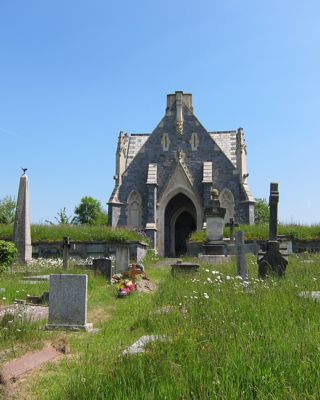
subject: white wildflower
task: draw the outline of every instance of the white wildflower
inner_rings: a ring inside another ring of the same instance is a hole
[[[204,298],[207,299],[209,299],[209,295],[205,292],[204,294]]]

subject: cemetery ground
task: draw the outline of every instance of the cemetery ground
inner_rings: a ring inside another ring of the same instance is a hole
[[[160,266],[158,261],[151,257],[145,262],[146,272],[152,282],[157,283],[157,290],[152,293],[133,293],[122,299],[117,298],[117,287],[106,284],[103,277],[88,272],[88,321],[101,330],[94,334],[44,331],[46,320],[28,324],[18,319],[13,322],[9,320],[0,323],[0,365],[29,351],[42,348],[46,343],[64,342],[70,350],[69,355],[63,355],[55,362],[34,370],[17,383],[13,395],[18,399],[192,399],[318,399],[320,395],[320,304],[311,299],[303,299],[297,295],[302,291],[320,291],[320,254],[290,255],[285,279],[269,278],[263,281],[257,278],[258,267],[254,256],[247,256],[249,284],[236,277],[236,262],[218,266],[202,265],[199,271],[191,275],[183,274],[173,277],[168,266]],[[12,303],[15,298],[25,298],[26,294],[39,295],[47,288],[47,282],[32,285],[21,282],[22,273],[0,275],[0,287],[6,289],[0,295],[2,305]],[[123,355],[124,350],[144,335],[159,335],[162,339],[148,344],[144,353],[133,355]],[[43,265],[40,270],[32,270],[31,274],[64,272],[55,266]],[[72,269],[68,273],[84,273],[83,269]]]

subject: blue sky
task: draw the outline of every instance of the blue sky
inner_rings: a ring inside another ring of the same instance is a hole
[[[80,0],[0,0],[0,199],[7,195],[16,197],[21,167],[27,167],[30,185],[31,220],[35,223],[53,219],[64,206],[71,215],[82,196],[89,195],[106,204],[113,188],[116,142],[120,130],[135,133],[152,132],[165,113],[166,94],[179,90],[192,93],[195,114],[208,130],[228,130],[244,127],[248,151],[249,185],[254,196],[268,198],[270,181],[278,182],[280,191],[279,218],[283,222],[320,223],[319,147],[320,73],[320,2],[316,0],[241,0],[186,0],[136,1]]]

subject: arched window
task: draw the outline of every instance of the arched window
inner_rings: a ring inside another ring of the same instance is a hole
[[[132,191],[128,197],[127,204],[127,224],[128,228],[135,229],[140,229],[142,224],[142,202],[140,194],[136,191]]]
[[[230,222],[230,218],[234,218],[234,197],[232,193],[229,189],[225,188],[221,191],[219,198],[221,207],[226,208],[225,220],[226,224]]]

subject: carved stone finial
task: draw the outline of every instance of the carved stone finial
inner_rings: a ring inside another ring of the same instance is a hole
[[[219,198],[219,190],[212,188],[210,192],[211,198],[211,200],[218,200]]]

